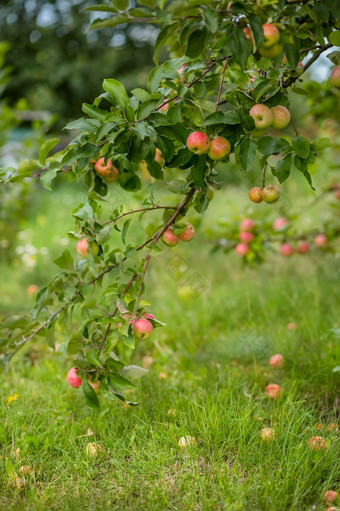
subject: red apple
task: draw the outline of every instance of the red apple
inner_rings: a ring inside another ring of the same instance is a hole
[[[314,436],[316,437],[311,437],[308,442],[311,450],[324,450],[326,447],[326,442],[324,438],[319,436]]]
[[[109,183],[114,181],[118,178],[119,172],[117,168],[113,166],[112,161],[108,158],[106,165],[105,163],[105,159],[106,158],[102,157],[95,163],[94,168],[96,173],[101,176],[104,180],[105,181]]]
[[[242,29],[251,47],[253,46],[253,40],[252,33],[250,27],[245,27]]]
[[[280,105],[273,107],[271,109],[273,115],[273,119],[272,128],[275,129],[280,130],[285,128],[289,125],[291,117],[289,110],[285,107]]]
[[[321,248],[326,246],[327,244],[327,237],[323,234],[318,234],[314,239],[314,245]]]
[[[263,104],[256,104],[250,109],[249,114],[253,118],[256,128],[262,130],[269,128],[273,122],[273,114],[270,108]]]
[[[192,152],[199,155],[203,154],[208,152],[210,145],[210,141],[208,136],[202,132],[196,131],[190,134],[187,139],[186,144],[188,149]]]
[[[246,218],[242,220],[240,224],[240,230],[243,231],[251,231],[254,229],[255,225],[255,224],[253,220],[248,218]]]
[[[289,223],[289,222],[286,218],[282,217],[276,218],[272,225],[273,229],[274,230],[279,232],[284,230],[288,227]]]
[[[262,202],[263,198],[262,197],[262,189],[259,187],[253,187],[249,192],[249,197],[252,202],[258,203]]]
[[[262,190],[262,198],[265,202],[270,204],[274,203],[279,199],[280,195],[280,191],[276,186],[272,185],[269,185],[263,189]]]
[[[165,244],[169,246],[173,246],[177,245],[179,240],[178,236],[174,234],[170,228],[168,228],[164,233],[162,236],[162,240]]]
[[[330,76],[330,81],[333,86],[339,88],[340,86],[340,66],[337,66],[333,68],[333,69]]]
[[[82,385],[82,381],[77,375],[77,368],[75,367],[73,367],[68,371],[67,376],[67,380],[71,387],[77,388],[81,386]]]
[[[339,201],[340,199],[340,189],[338,189],[336,193],[336,197]]]
[[[33,284],[32,284],[27,287],[26,291],[29,296],[36,294],[38,290],[38,286]]]
[[[181,232],[179,235],[179,237],[182,241],[187,242],[191,241],[193,238],[195,234],[195,230],[193,226],[189,223],[187,222],[185,223],[186,227],[185,231]]]
[[[326,490],[323,495],[325,501],[329,502],[333,502],[338,497],[338,493],[336,491],[330,490]]]
[[[271,399],[277,399],[281,393],[282,391],[279,385],[275,384],[268,384],[264,392],[266,396]]]
[[[254,234],[250,232],[245,231],[241,231],[239,236],[240,240],[244,243],[250,243],[252,242],[254,238]]]
[[[269,365],[274,368],[279,368],[283,366],[284,364],[284,357],[280,354],[275,354],[269,358]]]
[[[158,148],[156,148],[155,159],[155,161],[161,165],[162,167],[164,163],[164,159],[161,152]]]
[[[269,48],[279,42],[280,38],[280,33],[278,29],[272,24],[270,24],[266,23],[268,24],[263,24],[262,27],[264,35],[264,39],[261,45],[262,48]]]
[[[298,244],[298,248],[297,250],[299,254],[305,254],[309,252],[310,247],[308,242],[304,240],[300,240]]]
[[[151,334],[153,330],[153,325],[148,319],[142,318],[135,320],[133,327],[133,330],[136,336],[141,339],[145,339],[149,337]]]
[[[249,250],[249,246],[247,244],[243,243],[238,243],[235,248],[237,254],[242,257],[246,255],[247,254]]]
[[[86,258],[88,254],[88,250],[89,244],[87,238],[82,238],[77,244],[76,249],[78,254],[83,257]],[[92,242],[91,245],[92,254],[95,256],[98,254],[99,248],[97,244],[98,243]]]
[[[289,257],[293,255],[294,253],[294,249],[292,245],[288,243],[285,243],[281,245],[280,250],[281,255],[283,255]]]
[[[213,160],[216,161],[220,161],[230,154],[231,149],[231,145],[230,143],[226,138],[222,137],[217,137],[211,141],[210,147],[208,152],[208,156]]]

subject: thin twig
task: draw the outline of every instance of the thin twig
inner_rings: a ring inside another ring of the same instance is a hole
[[[103,223],[102,225],[104,226],[111,223],[114,223],[120,219],[128,215],[146,211],[150,211],[164,209],[162,210],[169,209],[176,209],[176,206],[155,206],[153,207],[145,208],[141,208],[139,209],[126,212],[118,216],[113,219]]]
[[[295,77],[291,77],[283,84],[283,88],[287,89],[290,86],[306,71],[318,58],[324,51],[333,46],[331,43],[328,43],[323,45],[318,49],[304,66],[303,70],[302,71],[299,75]]]
[[[291,122],[294,129],[295,133],[297,137],[299,136],[295,123],[292,116],[291,117]]]
[[[141,277],[141,280],[136,300],[134,311],[134,319],[133,323],[134,323],[137,317],[140,298],[143,285],[146,272],[151,258],[151,254],[149,254],[146,259],[145,262],[144,270]]]
[[[228,64],[229,58],[230,57],[226,57],[222,72],[221,77],[221,79],[218,94],[217,98],[215,111],[218,111],[221,96],[224,82],[225,72]]]
[[[266,161],[263,173],[262,189],[263,187],[264,189],[266,182],[266,172],[268,163]]]

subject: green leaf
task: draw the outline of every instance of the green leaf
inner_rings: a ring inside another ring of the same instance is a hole
[[[100,121],[104,121],[109,113],[110,112],[100,109],[98,106],[85,103],[82,106],[82,111],[90,117],[96,119]]]
[[[131,366],[126,366],[122,369],[120,370],[119,374],[125,378],[138,379],[146,375],[149,371],[141,367],[133,365],[129,365]]]
[[[197,58],[200,54],[205,52],[205,44],[207,35],[207,31],[205,27],[193,31],[189,38],[186,50],[186,55],[191,58]]]
[[[157,65],[159,58],[160,54],[165,45],[166,42],[171,35],[178,29],[178,25],[177,23],[173,23],[173,24],[166,26],[159,33],[156,40],[154,54],[154,61]]]
[[[280,183],[282,183],[289,177],[292,163],[291,160],[292,155],[288,154],[276,164],[275,174],[278,179]]]
[[[162,66],[156,66],[150,73],[147,82],[147,87],[150,93],[155,93],[157,90],[162,80],[164,74]]]
[[[256,153],[256,143],[248,136],[243,136],[240,143],[236,146],[235,151],[235,155],[236,159],[241,165],[245,172],[246,172],[252,168],[255,159]]]
[[[217,11],[209,7],[204,11],[203,16],[206,26],[210,32],[214,34],[217,32],[219,23],[219,19]]]
[[[89,133],[95,132],[100,126],[100,122],[98,120],[94,119],[89,119],[81,118],[79,119],[71,122],[66,125],[64,129],[83,131]]]
[[[116,391],[121,391],[130,390],[136,388],[136,386],[128,380],[119,374],[113,374],[111,372],[108,376],[109,385]]]
[[[123,240],[124,246],[126,243],[126,238],[127,232],[131,222],[131,218],[125,221],[123,227],[121,234],[122,242]]]
[[[290,144],[286,140],[282,138],[276,137],[264,136],[259,139],[257,143],[257,147],[260,152],[266,156],[272,155],[273,154],[277,154],[283,151],[288,148]]]
[[[104,227],[99,231],[96,234],[96,240],[98,244],[104,244],[110,238],[111,234],[111,225]]]
[[[21,175],[21,173],[26,173],[30,174],[32,170],[36,171],[41,169],[41,168],[37,161],[32,159],[25,159],[20,162],[18,166],[18,171]]]
[[[114,7],[119,10],[124,11],[129,8],[129,0],[110,0]]]
[[[72,211],[72,216],[80,220],[88,221],[92,220],[94,215],[92,207],[87,203],[83,204],[83,203],[76,208]]]
[[[45,163],[46,157],[49,152],[59,143],[59,139],[57,138],[52,138],[54,139],[50,139],[43,143],[40,149],[39,154],[39,161],[43,166]]]
[[[286,43],[285,42],[283,46],[289,65],[294,69],[296,69],[301,57],[300,56],[300,44],[299,40],[296,36],[292,34],[292,35],[294,42],[293,44]]]
[[[82,389],[86,404],[91,407],[95,409],[100,409],[100,404],[96,393],[89,383],[85,380],[83,380],[82,387]]]
[[[27,316],[13,316],[8,318],[4,321],[4,322],[0,324],[0,330],[7,328],[8,329],[13,330],[17,328],[18,328],[22,329],[26,327],[31,323],[31,319]]]
[[[310,145],[307,139],[301,136],[298,136],[293,139],[292,144],[293,148],[296,153],[300,158],[305,159],[309,156],[310,150]]]
[[[264,39],[264,35],[262,27],[262,22],[260,18],[254,15],[250,15],[248,18],[251,29],[255,43],[255,47],[256,49],[260,46]]]
[[[102,364],[99,357],[99,353],[97,349],[91,349],[91,350],[86,352],[85,355],[86,359],[94,366],[102,366]]]
[[[159,100],[148,100],[140,104],[137,110],[137,120],[141,120],[148,117],[151,113],[155,109],[159,102]]]
[[[51,169],[41,175],[40,180],[40,181],[44,188],[51,191],[53,190],[52,185],[52,180],[56,177],[57,173],[57,170],[55,169]]]
[[[103,89],[111,95],[114,99],[115,105],[123,109],[127,106],[129,102],[129,98],[127,93],[123,84],[117,80],[113,79],[105,79],[103,82]]]
[[[191,177],[193,181],[198,187],[203,188],[206,186],[205,180],[206,162],[206,156],[204,155],[199,158],[199,159],[196,165],[193,166],[191,170]]]
[[[63,269],[73,270],[74,266],[72,255],[68,249],[65,249],[60,256],[53,261],[57,266]]]
[[[241,69],[246,69],[247,60],[251,53],[250,46],[246,37],[244,33],[240,28],[236,28],[231,35],[228,41],[228,45],[233,55],[233,59],[240,65]]]

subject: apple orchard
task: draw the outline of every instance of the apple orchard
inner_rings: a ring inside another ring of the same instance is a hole
[[[308,139],[298,134],[287,94],[301,94],[300,78],[324,51],[340,44],[339,2],[269,0],[188,2],[146,0],[130,10],[128,0],[116,0],[109,5],[93,6],[86,10],[105,12],[105,16],[92,22],[91,29],[114,28],[122,24],[145,23],[159,26],[154,59],[156,65],[149,75],[145,89],[137,88],[128,93],[120,81],[108,77],[93,104],[82,104],[84,117],[69,123],[65,128],[78,133],[65,150],[52,152],[59,139],[50,139],[41,146],[38,160],[23,160],[17,168],[1,169],[1,181],[15,187],[19,181],[35,178],[47,189],[53,191],[53,180],[59,173],[86,184],[88,194],[71,213],[75,222],[75,230],[67,234],[74,242],[74,249],[63,251],[54,262],[60,268],[52,281],[39,291],[34,308],[30,315],[8,318],[1,324],[2,336],[1,348],[7,362],[23,347],[37,337],[52,336],[56,325],[66,336],[59,350],[68,360],[68,383],[74,387],[81,387],[88,405],[99,408],[99,394],[116,396],[125,401],[124,391],[132,387],[131,381],[145,374],[146,369],[131,365],[125,366],[118,355],[124,353],[124,346],[131,348],[153,334],[155,328],[165,326],[155,316],[145,300],[145,276],[153,260],[165,248],[192,241],[195,235],[194,227],[185,219],[191,208],[203,215],[219,187],[215,166],[220,162],[235,161],[241,172],[246,173],[258,157],[258,185],[249,189],[249,199],[259,208],[269,208],[280,199],[280,184],[300,172],[313,188],[309,167],[332,142],[323,138]],[[335,226],[331,233],[304,233],[291,235],[299,244],[294,248],[286,232],[291,222],[283,217],[274,227],[268,227],[267,237],[277,232],[281,255],[290,256],[295,250],[302,255],[309,251],[308,237],[313,236],[315,246],[324,249],[340,234]],[[235,241],[229,247],[246,260],[256,235],[264,237],[251,219],[246,219],[234,229]],[[139,209],[129,211],[115,199],[108,217],[103,212],[103,204],[107,203],[108,190],[114,186],[130,192],[144,190]],[[328,56],[333,65],[329,78],[310,94],[316,98],[323,87],[335,98],[339,98],[340,78],[340,53],[334,48]],[[160,183],[178,198],[170,204],[161,204],[155,201],[152,187]],[[138,235],[144,239],[135,243],[129,238],[131,219],[140,218]],[[120,231],[124,249],[116,248],[110,241],[112,229]],[[275,399],[281,391],[277,384],[266,387],[266,396]],[[151,214],[154,222],[145,227],[142,219]],[[271,362],[274,368],[282,363],[279,354]],[[153,178],[151,185],[140,178],[146,173]],[[164,47],[169,58],[158,64]],[[273,435],[269,428],[262,435],[266,441]],[[340,188],[336,183],[331,190],[339,198]],[[264,257],[264,244],[257,254],[259,260]],[[92,301],[95,288],[99,310]],[[66,332],[75,332],[67,338]]]

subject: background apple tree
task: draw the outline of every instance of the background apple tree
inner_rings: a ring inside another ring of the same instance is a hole
[[[105,14],[103,19],[93,20],[90,29],[111,28],[133,23],[158,25],[160,30],[155,45],[155,66],[148,78],[146,88],[135,88],[129,94],[120,82],[110,77],[103,81],[103,92],[90,104],[83,104],[84,117],[69,123],[65,129],[78,133],[65,150],[53,152],[59,139],[51,139],[41,145],[38,159],[26,159],[16,168],[1,169],[1,182],[14,188],[29,178],[39,179],[44,188],[53,191],[53,181],[58,173],[87,184],[88,194],[72,212],[76,228],[67,235],[74,240],[74,251],[64,250],[54,262],[60,268],[52,281],[38,293],[36,304],[30,315],[7,318],[1,325],[1,350],[7,363],[18,350],[38,336],[52,339],[56,330],[66,339],[59,349],[70,361],[69,383],[75,387],[81,386],[87,403],[99,408],[98,390],[125,400],[123,391],[134,386],[133,382],[147,371],[142,368],[124,364],[127,358],[124,347],[131,349],[163,324],[153,314],[149,303],[144,299],[146,270],[164,247],[192,240],[194,233],[192,227],[184,220],[191,207],[203,215],[219,186],[217,168],[222,165],[228,171],[231,158],[244,173],[258,164],[258,184],[250,193],[251,200],[262,203],[258,208],[271,208],[268,204],[279,200],[279,185],[299,171],[314,188],[308,168],[331,141],[315,138],[309,140],[298,133],[289,106],[288,92],[304,94],[298,79],[325,50],[340,43],[340,2],[304,0],[298,1],[270,0],[229,2],[212,0],[202,4],[196,0],[186,2],[146,0],[131,8],[127,0],[112,0],[110,4],[98,4],[87,9]],[[337,103],[338,99],[340,53],[335,50],[329,55],[335,65],[329,85]],[[134,210],[127,210],[119,194],[119,188],[139,194],[140,206]],[[162,204],[157,198],[157,189],[164,186],[175,195],[171,204]],[[123,248],[114,247],[110,240],[112,229],[120,231]],[[165,46],[170,58],[158,64]]]

